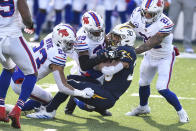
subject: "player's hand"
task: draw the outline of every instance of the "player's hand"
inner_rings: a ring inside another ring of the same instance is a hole
[[[111,50],[106,52],[107,54],[107,58],[111,60],[118,59],[120,57],[118,51],[116,50]]]
[[[176,56],[180,55],[179,49],[175,46],[174,47],[175,54]]]
[[[26,32],[28,34],[33,34],[34,32],[34,28],[31,29],[26,27],[24,30],[24,32]]]
[[[91,98],[94,94],[94,90],[93,90],[90,88],[86,88],[83,90],[79,90],[75,89],[74,92],[74,96],[79,96],[85,98]]]

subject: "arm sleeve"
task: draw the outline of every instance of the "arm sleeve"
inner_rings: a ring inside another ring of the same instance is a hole
[[[93,68],[94,66],[100,63],[105,61],[106,60],[108,59],[103,55],[98,56],[94,58],[89,58],[89,56],[87,55],[81,55],[83,56],[79,56],[79,58],[80,68],[84,71],[86,71]]]
[[[68,95],[74,95],[74,90],[72,90],[67,87],[64,87],[66,86],[62,83],[61,78],[59,73],[60,72],[56,70],[56,71],[53,72],[53,75],[58,88],[60,92],[62,92]]]
[[[62,53],[56,53],[56,55],[51,57],[50,59],[51,63],[59,66],[63,66],[64,67],[66,63],[66,54],[65,54],[61,52]]]
[[[101,72],[105,75],[113,75],[122,70],[124,67],[122,63],[123,62],[119,62],[117,65],[113,66],[107,66],[109,67],[105,66],[101,69]]]
[[[161,33],[171,33],[174,27],[174,23],[168,18],[166,17],[164,17],[160,20],[162,24],[163,24],[161,29],[158,31]]]

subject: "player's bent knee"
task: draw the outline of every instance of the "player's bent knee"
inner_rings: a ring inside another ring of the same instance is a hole
[[[139,80],[139,85],[142,86],[146,86],[150,85],[150,82],[142,80]]]

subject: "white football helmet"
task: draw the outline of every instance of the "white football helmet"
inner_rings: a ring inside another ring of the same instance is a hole
[[[113,45],[122,46],[126,45],[133,46],[136,38],[136,36],[135,32],[134,32],[132,27],[128,25],[120,24],[116,26],[115,26],[113,30],[112,30],[110,34],[110,39],[116,44],[111,44]],[[113,38],[116,37],[120,37],[120,39],[118,38]]]
[[[105,31],[105,27],[103,18],[97,13],[93,11],[90,10],[83,14],[82,19],[82,26],[87,33],[88,33],[88,37],[93,40],[96,41],[102,41],[100,40],[104,39]]]
[[[71,28],[73,27],[67,24],[59,23],[61,24],[56,25],[53,30],[52,35],[52,40],[57,46],[62,48],[64,52],[67,52],[73,49],[73,46],[76,41],[76,34],[73,28]]]
[[[152,23],[156,21],[161,15],[163,13],[164,5],[164,0],[143,0],[142,4],[141,5],[141,12],[142,18],[144,21],[144,22],[148,23]],[[146,16],[147,12],[149,16],[150,14],[150,18],[146,18]]]

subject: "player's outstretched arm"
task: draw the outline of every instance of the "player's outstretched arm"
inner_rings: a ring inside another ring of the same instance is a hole
[[[62,92],[68,95],[79,96],[85,98],[91,98],[94,94],[94,90],[90,89],[92,88],[87,88],[83,90],[79,90],[74,88],[70,85],[67,82],[67,80],[64,74],[64,67],[53,64],[52,65],[51,63],[50,68],[53,72],[53,75],[55,80],[60,92]]]
[[[17,2],[17,6],[22,18],[24,24],[27,28],[32,29],[33,29],[33,23],[29,8],[27,4],[26,0],[18,0]]]
[[[170,34],[168,33],[156,33],[156,34],[147,40],[146,43],[144,43],[137,48],[135,50],[136,54],[140,54],[151,49],[156,46],[161,44],[162,40],[167,36]]]

